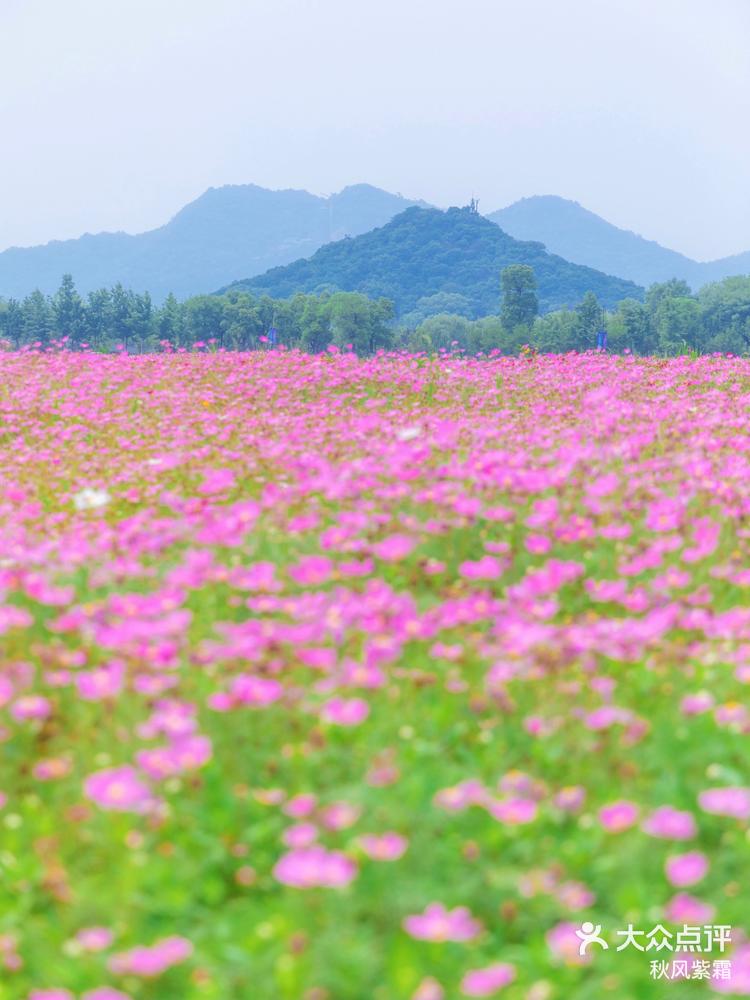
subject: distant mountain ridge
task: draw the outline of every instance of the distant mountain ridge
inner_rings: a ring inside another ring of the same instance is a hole
[[[577,304],[587,291],[593,291],[607,308],[626,297],[641,298],[644,290],[633,283],[567,261],[548,252],[541,243],[516,240],[486,218],[467,209],[452,208],[445,212],[435,209],[411,207],[380,228],[357,237],[324,245],[313,256],[230,285],[229,288],[284,298],[299,292],[316,292],[325,290],[356,291],[372,296],[392,299],[400,316],[415,308],[421,299],[442,293],[464,296],[474,317],[498,312],[500,295],[500,271],[506,266],[519,263],[533,266],[538,284],[540,305],[543,311]]]
[[[37,288],[50,295],[58,288],[63,274],[70,273],[82,294],[119,283],[135,291],[148,291],[159,304],[171,290],[180,299],[259,276],[270,270],[311,256],[320,248],[347,235],[357,237],[383,226],[408,207],[431,208],[425,202],[407,199],[366,184],[352,185],[326,198],[301,190],[270,190],[249,184],[210,188],[161,227],[135,235],[119,232],[106,232],[29,248],[11,248],[0,253],[0,298],[22,298]],[[544,244],[553,256],[644,286],[674,277],[684,278],[694,289],[735,274],[750,274],[750,252],[703,264],[611,224],[575,202],[554,196],[533,196],[486,216],[515,240]]]
[[[320,246],[347,234],[355,236],[381,225],[406,208],[420,203],[359,183],[325,199],[301,190],[272,191],[253,185],[234,185],[212,188],[178,212],[166,225],[141,234],[101,233],[29,248],[12,248],[0,253],[0,296],[21,298],[37,288],[48,294],[56,290],[64,273],[71,273],[81,293],[118,283],[137,291],[148,291],[158,303],[171,291],[179,298],[214,290],[218,285],[259,273],[314,253]]]
[[[702,263],[629,231],[618,228],[576,202],[553,196],[534,196],[522,199],[501,210],[491,213],[487,217],[517,239],[540,241],[551,251],[573,262],[593,267],[606,273],[620,276],[645,286],[675,278],[682,278],[694,289],[729,276],[750,273],[750,252]]]

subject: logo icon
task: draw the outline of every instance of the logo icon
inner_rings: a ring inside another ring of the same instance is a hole
[[[576,936],[580,939],[581,943],[579,947],[579,955],[584,956],[589,945],[594,944],[600,945],[604,950],[608,950],[608,943],[600,936],[601,928],[600,924],[596,925],[587,921],[582,924],[580,929],[575,931]]]

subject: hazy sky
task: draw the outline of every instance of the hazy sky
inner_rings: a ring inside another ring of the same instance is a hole
[[[486,213],[535,192],[572,198],[615,223],[701,259],[750,249],[750,0],[0,0],[0,249],[109,229],[136,232],[159,225],[209,186],[250,182],[273,188],[298,187],[325,194],[362,180],[443,206],[467,203],[473,192]]]

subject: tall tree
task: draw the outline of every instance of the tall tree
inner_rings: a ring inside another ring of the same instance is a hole
[[[504,327],[509,331],[518,326],[530,327],[539,312],[539,303],[537,293],[537,283],[533,268],[527,265],[515,264],[503,269],[501,273],[501,288],[502,292],[501,317]]]
[[[602,326],[604,314],[594,292],[588,291],[575,309],[576,317],[576,332],[579,343],[578,347],[585,350],[595,346],[598,332]]]
[[[16,350],[20,347],[23,336],[24,319],[22,307],[16,299],[11,298],[6,301],[0,299],[0,336],[11,344]]]
[[[23,314],[23,339],[26,344],[47,345],[53,335],[54,325],[54,317],[48,299],[37,289],[24,299],[22,306]]]
[[[55,326],[55,336],[61,338],[68,338],[71,346],[78,347],[84,338],[85,330],[85,322],[83,302],[75,287],[72,275],[66,273],[62,279],[60,287],[52,300],[52,308]]]
[[[98,350],[110,346],[107,339],[112,336],[111,330],[112,326],[112,296],[107,289],[102,288],[88,293],[85,309],[85,342]]]

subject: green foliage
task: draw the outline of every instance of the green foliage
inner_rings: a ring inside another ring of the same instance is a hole
[[[653,286],[648,291],[645,304],[635,299],[622,299],[614,312],[604,312],[593,293],[587,293],[575,309],[554,311],[535,319],[532,326],[521,324],[510,327],[495,317],[471,322],[460,316],[443,315],[426,320],[408,335],[401,334],[401,343],[409,349],[431,351],[451,346],[473,353],[500,351],[505,354],[516,354],[526,342],[541,353],[561,353],[590,350],[596,346],[596,333],[606,328],[609,352],[670,356],[720,352],[741,355],[750,353],[750,278],[731,278],[706,287],[696,296],[690,295],[684,282],[676,280]]]
[[[276,299],[235,288],[220,296],[196,296],[181,303],[171,294],[160,308],[154,306],[149,295],[136,293],[121,286],[90,292],[84,301],[67,275],[53,298],[36,291],[22,301],[0,299],[0,338],[15,348],[64,342],[69,347],[111,351],[122,345],[131,353],[146,353],[166,348],[187,350],[198,344],[210,349],[245,350],[266,347],[269,329],[276,328],[278,345],[318,353],[334,346],[364,354],[393,349],[429,353],[455,349],[471,354],[517,354],[526,343],[543,354],[590,350],[595,346],[598,329],[607,329],[609,352],[671,356],[695,353],[750,354],[750,278],[732,278],[707,286],[696,296],[687,294],[684,282],[674,281],[651,286],[643,303],[630,297],[619,301],[615,310],[606,313],[593,293],[587,293],[574,308],[554,311],[531,319],[531,282],[527,268],[510,268],[504,279],[517,297],[514,309],[476,319],[449,312],[426,316],[418,322],[395,321],[393,303],[384,298],[374,300],[361,293],[338,292],[311,295],[298,293],[287,299]],[[461,295],[421,297],[422,309],[428,310],[441,301],[463,301]]]
[[[345,350],[350,343],[357,353],[365,354],[394,347],[393,306],[387,299],[373,300],[359,293],[303,295],[280,301],[235,290],[222,296],[202,295],[180,302],[170,294],[160,308],[154,306],[148,293],[139,294],[121,286],[90,292],[85,301],[81,299],[70,276],[65,276],[58,292],[50,299],[37,290],[21,302],[0,299],[0,337],[14,347],[63,343],[72,348],[87,346],[99,351],[112,351],[121,346],[131,353],[146,353],[165,348],[177,349],[197,346],[238,350],[259,349],[272,326],[278,330],[278,344],[317,353],[334,344]]]
[[[585,345],[585,349],[593,348],[596,344],[596,336],[603,322],[603,312],[593,292],[587,292],[582,301],[576,308],[576,332],[579,344]]]
[[[433,295],[424,297],[417,301],[415,309],[404,316],[401,321],[404,326],[415,329],[428,318],[440,315],[452,315],[470,318],[473,314],[472,302],[465,296],[457,293],[440,292]]]
[[[501,273],[501,284],[502,294],[501,317],[504,326],[510,330],[518,326],[530,327],[539,312],[539,301],[537,295],[537,283],[533,268],[527,265],[518,264],[505,267]]]
[[[230,288],[287,298],[299,292],[312,293],[323,288],[359,292],[372,298],[385,297],[394,303],[397,315],[411,327],[429,316],[425,313],[455,312],[471,318],[497,314],[499,307],[498,275],[506,266],[523,265],[533,269],[538,288],[539,308],[543,311],[574,305],[590,290],[606,307],[613,307],[622,297],[639,297],[641,290],[636,285],[569,262],[548,253],[541,244],[521,242],[510,237],[489,220],[467,209],[452,208],[445,212],[414,207],[403,212],[385,226],[352,239],[345,239],[322,247],[314,256],[234,284]],[[460,307],[456,309],[446,297],[459,296]]]

